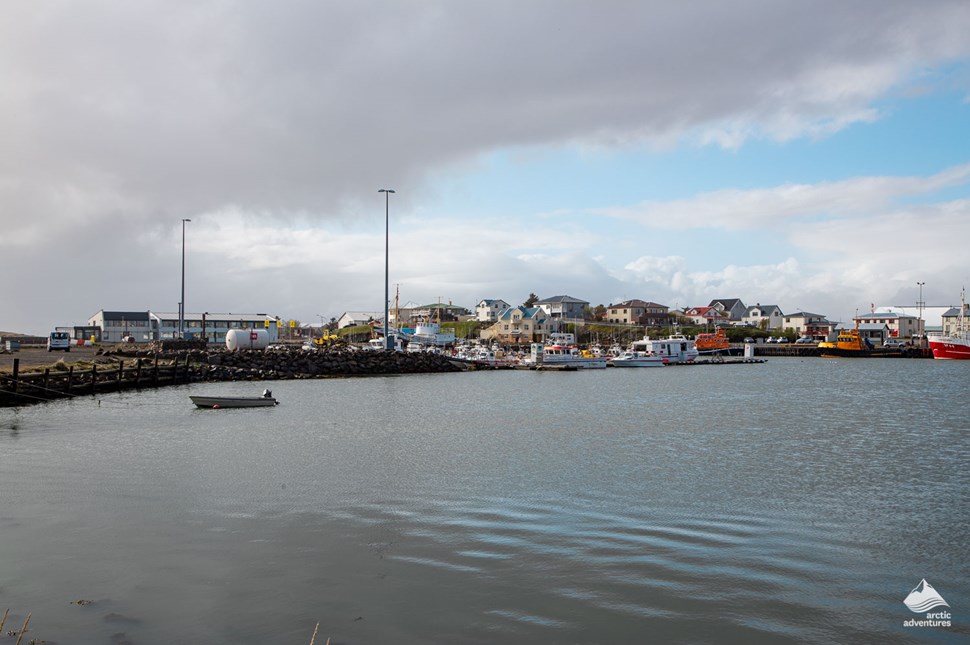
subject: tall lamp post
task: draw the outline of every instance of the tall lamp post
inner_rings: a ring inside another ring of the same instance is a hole
[[[922,310],[924,304],[922,297],[922,289],[926,282],[919,282],[918,280],[917,284],[919,287],[919,299],[917,303],[918,307],[918,332],[920,340],[922,346],[923,329]]]
[[[385,349],[390,350],[394,348],[389,336],[388,320],[389,314],[389,195],[396,192],[394,189],[381,189],[377,192],[385,194],[385,289],[384,300],[385,304],[384,311],[384,331]]]
[[[185,304],[185,224],[192,219],[182,218],[182,247],[181,270],[181,296],[179,308],[179,339],[184,338]]]

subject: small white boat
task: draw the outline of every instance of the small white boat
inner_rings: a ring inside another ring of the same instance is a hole
[[[544,345],[536,343],[530,345],[531,356],[528,362],[534,367],[547,366],[584,369],[606,369],[608,360],[602,356],[597,357],[580,350],[574,345]]]
[[[207,409],[233,408],[256,407],[265,407],[274,406],[279,403],[272,395],[271,391],[266,389],[260,397],[242,397],[210,396],[190,395],[190,398],[197,407]]]
[[[634,351],[627,351],[618,356],[610,359],[608,363],[614,367],[661,367],[665,366],[667,361],[663,358],[646,352]]]

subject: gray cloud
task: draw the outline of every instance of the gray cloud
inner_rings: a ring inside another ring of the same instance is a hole
[[[171,301],[172,270],[179,248],[173,232],[180,220],[234,206],[286,227],[299,219],[347,221],[374,214],[371,201],[378,186],[409,186],[398,198],[418,203],[432,174],[500,147],[583,142],[606,146],[707,131],[709,139],[734,146],[746,136],[790,137],[873,117],[870,101],[895,87],[909,71],[967,55],[970,6],[963,2],[735,2],[649,3],[556,1],[469,3],[438,2],[256,3],[93,0],[89,2],[5,3],[0,11],[0,249],[18,270],[16,282],[0,298],[0,322],[11,326],[63,320],[65,308],[85,312],[93,307]],[[73,302],[35,303],[30,281],[71,281]]]

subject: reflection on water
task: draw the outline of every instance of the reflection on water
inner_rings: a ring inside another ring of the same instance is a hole
[[[316,622],[335,643],[825,642],[965,641],[970,624],[955,608],[970,604],[966,535],[970,522],[965,366],[928,361],[780,359],[761,365],[565,373],[509,372],[275,383],[277,409],[197,410],[187,400],[191,393],[248,393],[260,384],[214,384],[84,399],[0,413],[0,604],[21,617],[32,610],[33,636],[59,642],[116,642],[118,633],[133,643],[180,642],[230,643],[307,642]],[[914,631],[901,625],[913,615],[901,601],[924,576],[954,607],[954,628]]]

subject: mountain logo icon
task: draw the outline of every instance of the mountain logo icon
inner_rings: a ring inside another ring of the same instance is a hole
[[[924,579],[919,583],[904,600],[904,604],[914,613],[924,613],[936,607],[941,606],[950,607],[947,603],[931,584]]]

